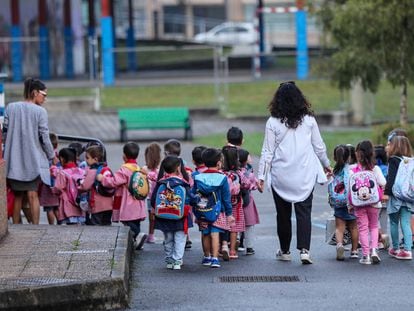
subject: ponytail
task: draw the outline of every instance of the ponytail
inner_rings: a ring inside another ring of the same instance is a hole
[[[333,171],[334,174],[338,174],[344,167],[348,160],[349,156],[349,149],[344,145],[339,145],[335,147],[334,152],[334,159],[336,163],[335,164]]]
[[[27,99],[32,99],[33,97],[33,91],[38,91],[47,89],[44,83],[37,79],[29,78],[27,78],[24,82],[24,98]]]

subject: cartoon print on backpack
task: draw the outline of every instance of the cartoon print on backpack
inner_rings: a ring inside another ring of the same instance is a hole
[[[355,183],[352,188],[352,191],[356,192],[359,199],[365,201],[370,199],[371,197],[371,193],[372,193],[371,189],[374,188],[375,184],[372,180],[369,179],[369,177],[366,177],[362,180],[358,179]]]

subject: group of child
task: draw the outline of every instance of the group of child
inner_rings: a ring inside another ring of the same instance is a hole
[[[336,259],[340,261],[345,259],[344,235],[346,228],[349,232],[351,244],[350,258],[358,259],[358,246],[362,248],[362,256],[359,261],[362,264],[378,264],[381,260],[377,249],[382,248],[387,249],[389,245],[387,230],[388,217],[390,221],[391,245],[388,250],[388,255],[401,260],[412,260],[412,254],[411,250],[413,243],[412,235],[414,204],[400,196],[396,197],[393,189],[400,163],[406,157],[412,157],[412,148],[406,132],[401,129],[395,129],[389,134],[386,146],[374,146],[369,140],[361,141],[355,148],[351,145],[338,145],[334,150],[334,158],[335,164],[328,189],[329,202],[334,211],[336,227],[335,236],[337,242],[336,247]],[[403,235],[403,244],[399,240],[399,224]]]
[[[193,227],[195,222],[200,228],[203,251],[202,265],[214,268],[220,267],[220,255],[224,261],[238,258],[238,251],[245,250],[247,255],[253,255],[254,226],[259,223],[259,217],[251,191],[259,189],[257,180],[254,174],[249,152],[241,148],[243,141],[243,133],[239,128],[233,127],[227,131],[227,145],[220,149],[197,146],[192,151],[194,170],[189,167],[181,157],[181,143],[177,140],[171,139],[164,144],[164,156],[162,160],[160,144],[150,143],[145,150],[145,166],[139,168],[137,161],[140,149],[137,143],[129,142],[123,146],[123,165],[113,173],[107,165],[105,147],[98,143],[89,143],[84,147],[80,144],[74,143],[58,151],[57,135],[51,134],[51,140],[60,163],[51,166],[51,186],[42,184],[39,189],[39,198],[50,223],[73,225],[81,224],[107,226],[116,221],[130,227],[133,234],[135,249],[142,249],[145,243],[155,243],[154,229],[163,231],[166,267],[174,270],[181,269],[185,249],[192,247],[188,234],[188,228]],[[143,197],[138,198],[130,191],[134,172],[141,172],[148,183],[148,190]],[[141,222],[146,219],[149,214],[149,234],[141,233]],[[214,215],[205,217],[212,209],[216,209]],[[243,242],[246,248],[241,248]]]

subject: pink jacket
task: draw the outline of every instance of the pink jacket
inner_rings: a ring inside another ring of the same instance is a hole
[[[61,191],[60,200],[58,211],[59,211],[59,215],[58,220],[61,221],[67,218],[72,217],[85,217],[85,213],[78,207],[70,203],[68,197],[67,193],[68,175],[79,174],[84,171],[77,167],[72,168],[62,169],[56,169],[53,173],[55,174],[56,178],[55,184],[55,188]]]
[[[120,196],[121,200],[119,214],[114,213],[113,217],[113,221],[129,221],[141,219],[145,219],[147,215],[146,200],[137,200],[129,193],[128,188],[129,181],[131,176],[133,172],[124,166],[120,166],[122,167],[113,176],[105,176],[101,183],[106,187],[117,187],[117,191],[115,196]]]
[[[90,200],[89,200],[91,208],[91,214],[95,214],[101,212],[108,211],[112,210],[113,202],[113,197],[107,197],[103,196],[96,192],[94,184],[96,177],[96,169],[87,168],[86,171],[85,178],[79,189],[86,191],[90,190]]]

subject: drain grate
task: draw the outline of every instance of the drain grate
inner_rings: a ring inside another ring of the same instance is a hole
[[[44,277],[40,277],[38,278],[26,278],[4,279],[0,279],[0,287],[3,288],[14,288],[25,287],[50,285],[67,283],[77,281],[74,279],[68,279],[54,278]]]
[[[300,282],[300,278],[297,276],[279,276],[265,275],[263,276],[224,276],[218,277],[218,281],[222,283],[246,283],[267,282]]]

